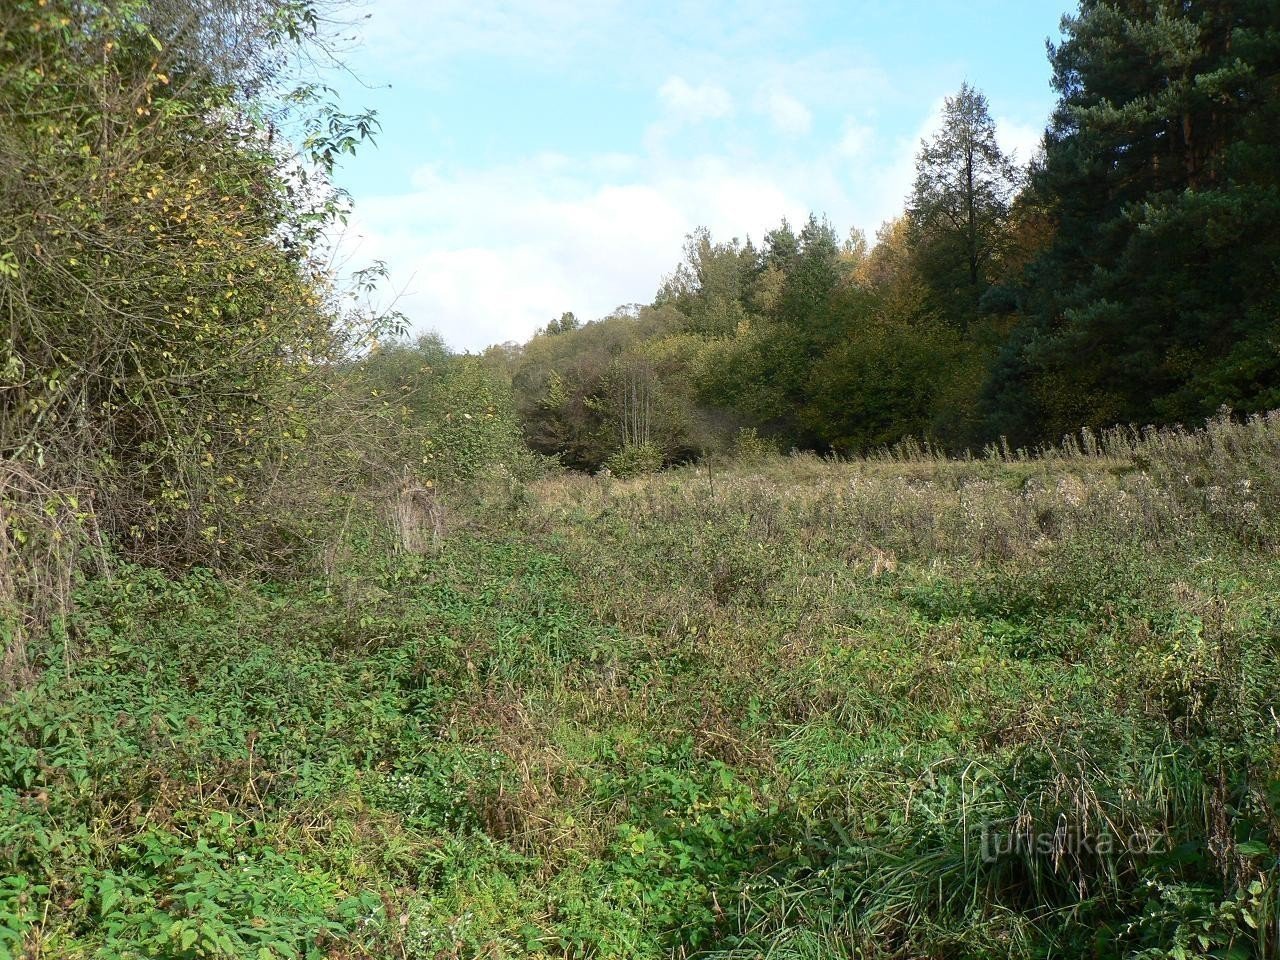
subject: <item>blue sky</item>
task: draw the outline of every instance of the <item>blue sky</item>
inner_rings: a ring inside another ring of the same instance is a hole
[[[718,238],[760,236],[785,217],[800,221],[811,211],[827,216],[841,234],[856,225],[870,234],[902,209],[920,139],[936,127],[942,100],[967,79],[988,95],[1003,143],[1025,161],[1035,147],[1053,103],[1044,41],[1055,37],[1069,0],[956,0],[808,2],[617,2],[606,0],[371,0],[346,59],[355,77],[333,77],[346,106],[376,108],[383,128],[377,145],[346,161],[336,178],[355,199],[355,214],[342,246],[352,265],[384,259],[414,330],[438,329],[459,350],[525,338],[565,309],[591,320],[624,303],[648,301],[680,258],[684,235],[703,224]]]

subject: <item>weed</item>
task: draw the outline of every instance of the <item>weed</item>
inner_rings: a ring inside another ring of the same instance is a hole
[[[549,477],[516,496],[479,497],[435,554],[348,550],[316,581],[268,582],[124,567],[80,587],[74,613],[27,650],[37,677],[0,707],[0,956],[317,957],[1038,957],[1275,956],[1280,803],[1273,694],[1280,688],[1280,573],[1273,513],[1244,507],[1277,476],[1273,417],[1191,433],[1109,436],[1036,456],[950,462],[923,450],[852,462],[759,454],[711,476],[696,468],[632,478]]]

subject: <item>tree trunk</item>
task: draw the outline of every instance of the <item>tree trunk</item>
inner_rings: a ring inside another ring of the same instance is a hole
[[[966,162],[966,190],[968,241],[969,277],[971,286],[976,287],[978,280],[977,245],[976,205],[974,186],[974,168],[973,147],[971,143],[967,149]]]

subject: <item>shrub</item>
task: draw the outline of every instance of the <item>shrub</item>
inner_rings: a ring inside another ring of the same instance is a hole
[[[314,7],[280,0],[221,0],[199,5],[67,0],[21,0],[0,7],[0,220],[9,226],[0,260],[0,310],[7,319],[0,360],[0,492],[5,514],[0,555],[20,558],[14,582],[0,584],[0,603],[53,612],[40,598],[64,590],[79,544],[95,542],[133,559],[175,568],[278,562],[312,545],[327,517],[345,513],[339,500],[377,450],[351,450],[361,433],[333,389],[331,371],[386,320],[355,309],[333,287],[322,247],[325,231],[344,215],[344,200],[326,181],[335,154],[350,150],[372,129],[370,117],[345,118],[303,88],[288,90],[287,64],[301,48],[323,43]],[[299,124],[300,156],[277,127]]]
[[[663,467],[663,456],[661,450],[652,444],[625,445],[608,458],[605,465],[614,476],[625,478],[656,472]]]
[[[384,443],[415,470],[436,484],[464,489],[483,476],[505,473],[518,479],[530,479],[541,471],[539,459],[526,448],[516,421],[511,385],[497,368],[479,356],[453,354],[437,335],[426,335],[413,344],[393,343],[377,348],[348,374],[355,391],[386,419],[382,427]]]
[[[775,447],[768,439],[760,437],[755,427],[745,427],[739,429],[732,442],[730,453],[734,461],[745,464],[760,463],[777,452]]]

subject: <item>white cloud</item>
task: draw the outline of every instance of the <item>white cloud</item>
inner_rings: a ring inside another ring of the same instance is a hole
[[[812,126],[813,115],[806,106],[798,100],[784,93],[774,91],[765,96],[763,105],[764,111],[769,117],[776,129],[781,133],[792,136],[800,136],[808,133]]]
[[[922,141],[936,133],[942,123],[945,98],[940,96],[930,106],[911,135],[900,137],[888,142],[875,141],[873,149],[867,149],[871,142],[871,133],[855,125],[849,127],[838,148],[838,153],[854,161],[857,166],[856,175],[859,181],[857,214],[852,223],[872,233],[886,221],[901,215],[915,179],[915,165]],[[849,148],[858,148],[851,156]]]
[[[694,86],[680,76],[672,76],[659,88],[659,96],[666,109],[677,117],[690,122],[696,122],[726,117],[733,111],[733,98],[724,88],[714,84],[706,83]]]
[[[867,154],[873,144],[875,136],[873,128],[854,121],[848,121],[836,149],[839,155],[852,159],[860,158]]]
[[[716,5],[697,0],[652,0],[642,4],[608,0],[356,0],[355,43],[376,54],[380,66],[413,74],[414,83],[435,83],[444,64],[461,62],[477,55],[535,64],[541,69],[570,72],[588,67],[597,76],[602,68],[611,73],[661,74],[669,72],[702,73],[750,58],[794,25],[794,10],[773,0],[736,0],[730,17]]]
[[[565,166],[545,157],[487,170],[447,173],[428,166],[417,171],[411,193],[363,198],[344,246],[355,262],[384,259],[403,294],[397,306],[409,317],[415,330],[437,329],[456,348],[477,349],[493,342],[527,339],[539,326],[568,309],[589,320],[604,315],[623,302],[647,302],[680,259],[683,236],[700,224],[709,226],[717,237],[755,235],[785,215],[796,221],[805,214],[806,206],[762,171],[734,169],[717,157],[649,171],[649,176],[593,185],[601,169],[619,169],[616,157]]]
[[[1005,118],[996,118],[997,137],[1003,150],[1014,155],[1017,162],[1024,166],[1033,159],[1039,151],[1044,132],[1044,125],[1022,123]]]
[[[937,127],[941,99],[919,123],[916,135],[882,143],[860,122],[848,121],[841,136],[793,156],[744,154],[715,146],[696,156],[668,156],[664,150],[575,158],[551,152],[481,169],[418,168],[406,193],[361,197],[351,233],[363,238],[353,260],[385,259],[404,294],[399,304],[417,330],[438,329],[455,348],[477,349],[494,342],[524,339],[566,309],[588,319],[602,316],[621,303],[648,301],[679,259],[684,235],[698,226],[707,226],[717,238],[760,236],[785,217],[798,224],[812,211],[828,215],[841,231],[854,224],[872,232],[885,219],[898,214],[911,183],[919,140]],[[690,116],[707,116],[726,107],[717,99],[686,83],[672,85],[669,94]]]

